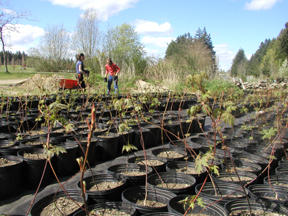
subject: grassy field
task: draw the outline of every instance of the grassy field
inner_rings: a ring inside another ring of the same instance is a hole
[[[49,86],[51,83],[51,87],[55,79],[51,76],[55,75],[58,78],[75,79],[75,73],[61,72],[37,72],[32,68],[26,68],[25,70],[20,66],[8,66],[9,73],[4,72],[5,70],[4,66],[0,66],[0,95],[9,95],[13,96],[30,95],[35,95],[42,94],[36,86],[36,84]],[[126,93],[130,93],[139,87],[136,84],[137,80],[143,80],[156,86],[159,85],[152,80],[146,80],[142,77],[134,77],[132,78],[125,76],[119,78],[119,89],[121,94]],[[107,89],[107,83],[104,82],[103,77],[99,74],[95,74],[89,77],[90,82],[90,86],[89,91],[96,93],[106,94]],[[20,85],[16,83],[21,82],[26,79],[28,79],[25,83]],[[55,86],[54,91],[48,93],[57,93]],[[113,83],[112,85],[112,90],[114,93]],[[37,77],[37,79],[35,75],[42,75]],[[34,83],[30,81],[33,80]],[[33,78],[33,79],[28,78]]]
[[[0,66],[0,80],[7,80],[26,79],[31,77],[35,75],[35,74],[39,74],[44,75],[51,76],[54,74],[56,74],[64,78],[69,79],[73,79],[75,78],[75,74],[74,73],[56,72],[58,73],[48,72],[37,72],[32,68],[26,68],[25,70],[20,66],[10,66],[9,64],[8,69],[9,73],[6,73],[5,70],[4,65]]]

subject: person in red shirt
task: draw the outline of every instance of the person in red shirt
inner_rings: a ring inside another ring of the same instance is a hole
[[[111,85],[114,80],[114,87],[115,93],[119,93],[118,84],[118,73],[120,72],[120,68],[115,64],[113,63],[111,58],[108,58],[107,60],[107,64],[105,66],[106,71],[105,76],[105,81],[107,81],[107,94],[110,94],[111,86]]]

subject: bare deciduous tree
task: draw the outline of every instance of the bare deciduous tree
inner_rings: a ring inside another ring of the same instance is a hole
[[[76,47],[76,51],[79,52],[84,52],[87,57],[93,57],[97,55],[97,45],[100,43],[98,42],[100,37],[97,20],[97,15],[95,11],[91,9],[85,11],[83,15],[79,19],[76,27],[76,31],[74,37],[74,43]]]
[[[6,52],[6,44],[4,32],[9,31],[7,32],[17,31],[14,25],[16,22],[18,20],[26,16],[24,13],[18,13],[12,10],[8,9],[0,8],[0,38],[2,47],[3,55],[4,60],[5,70],[8,74],[9,71],[8,70]]]
[[[47,29],[43,39],[43,45],[41,48],[42,56],[54,61],[62,60],[63,59],[67,57],[68,57],[70,41],[70,37],[68,32],[65,30],[63,26],[52,26]]]

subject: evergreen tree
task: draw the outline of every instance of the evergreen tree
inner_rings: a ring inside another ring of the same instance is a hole
[[[277,39],[279,42],[278,52],[278,56],[277,56],[282,62],[286,59],[288,58],[288,21],[285,25],[285,29],[282,30],[279,35]]]
[[[233,63],[231,69],[231,76],[235,77],[240,76],[242,76],[246,74],[247,59],[246,57],[243,49],[240,49],[237,53],[234,59],[233,58]]]
[[[259,77],[261,73],[261,69],[260,67],[262,60],[266,53],[270,43],[271,43],[271,40],[267,40],[267,38],[263,43],[262,41],[257,51],[253,54],[248,63],[247,68],[247,75],[251,75],[257,77]]]

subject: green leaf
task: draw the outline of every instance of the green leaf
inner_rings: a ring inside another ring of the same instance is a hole
[[[197,155],[196,159],[195,160],[195,165],[196,173],[200,174],[201,173],[204,171],[205,167],[209,168],[209,160],[213,159],[214,158],[212,150],[210,150],[207,152],[202,156],[201,153]]]
[[[128,142],[125,146],[124,144],[122,148],[122,153],[127,152],[128,153],[134,150],[136,151],[139,149],[137,147],[129,143],[129,140]]]
[[[203,208],[205,207],[205,205],[201,197],[199,197],[195,200],[197,201],[197,205]]]
[[[233,115],[229,112],[225,111],[222,115],[222,119],[225,123],[231,125],[229,126],[233,126],[234,125],[234,121],[235,119]]]
[[[277,132],[277,129],[272,127],[269,129],[264,129],[260,132],[263,134],[262,139],[266,139],[269,140],[273,138],[273,136],[274,138]]]
[[[217,176],[221,175],[219,173],[219,167],[217,165],[214,165],[210,166],[210,168],[211,172],[217,175]]]

